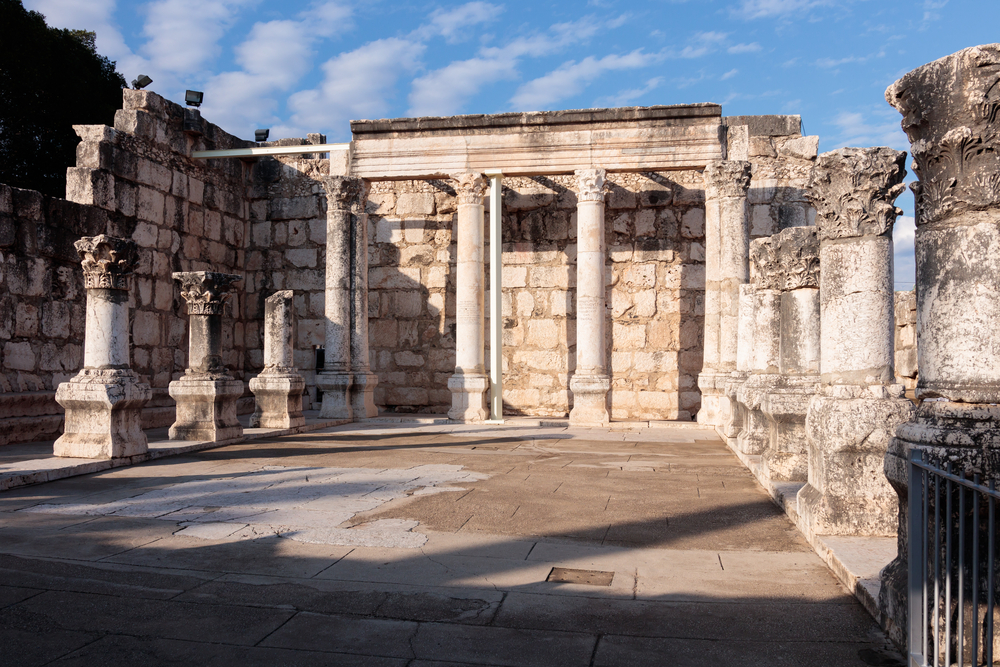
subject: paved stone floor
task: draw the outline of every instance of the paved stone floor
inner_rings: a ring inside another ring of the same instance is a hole
[[[5,665],[355,665],[424,667],[465,665],[554,666],[783,666],[902,665],[873,621],[837,581],[747,471],[711,431],[682,426],[619,431],[557,427],[373,424],[260,440],[0,493],[0,662]],[[577,583],[549,581],[554,568],[614,573],[610,575],[570,572]]]

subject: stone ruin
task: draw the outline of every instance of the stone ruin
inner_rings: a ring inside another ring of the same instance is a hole
[[[606,425],[613,421],[692,420],[715,429],[774,495],[792,494],[786,505],[805,536],[898,536],[901,556],[884,570],[876,612],[897,641],[905,631],[905,461],[914,448],[994,479],[1000,465],[1000,345],[995,342],[1000,282],[1000,44],[967,49],[913,71],[888,88],[886,99],[902,113],[916,171],[916,291],[894,294],[892,232],[905,173],[905,154],[888,148],[848,148],[817,155],[818,138],[801,136],[796,116],[723,117],[717,104],[353,122],[349,150],[254,159],[194,159],[193,151],[254,147],[151,92],[127,90],[114,127],[78,126],[77,165],[69,168],[66,201],[0,185],[0,444],[55,437],[55,456],[124,459],[146,451],[144,428],[170,425],[170,439],[222,442],[241,438],[239,415],[252,413],[251,428],[301,429],[311,409],[324,419],[365,420],[386,412],[440,414],[457,421],[481,422],[489,418],[489,326],[501,317],[505,413],[568,418],[571,425]],[[488,172],[502,174],[501,313],[488,310]],[[269,146],[325,145],[321,134]]]

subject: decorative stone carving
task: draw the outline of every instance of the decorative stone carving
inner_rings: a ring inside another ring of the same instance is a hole
[[[772,237],[773,264],[767,269],[775,283],[780,283],[779,288],[786,292],[803,288],[818,288],[820,277],[820,246],[816,226],[789,228]]]
[[[606,172],[602,169],[589,169],[585,170],[576,170],[575,174],[578,180],[578,191],[577,198],[578,202],[583,201],[594,201],[603,202],[605,197],[604,191]]]
[[[298,373],[294,364],[294,344],[295,336],[294,293],[290,290],[276,292],[265,300],[264,333],[264,370],[249,381],[249,388],[254,393],[256,404],[255,411],[250,421],[250,427],[289,429],[304,425],[305,419],[302,413],[302,394],[305,387],[304,379]]]
[[[783,285],[783,274],[776,259],[776,250],[772,242],[772,237],[765,237],[751,241],[749,247],[749,265],[750,283],[755,290],[780,290]]]
[[[482,206],[484,202],[484,198],[489,187],[489,181],[482,173],[466,172],[464,173],[454,174],[450,176],[454,183],[459,206],[466,204],[471,205]]]
[[[243,382],[232,378],[222,362],[222,315],[232,285],[242,279],[239,275],[200,271],[173,273],[173,278],[181,283],[181,295],[189,306],[189,360],[185,375],[169,384],[168,393],[177,402],[175,423],[169,428],[169,439],[174,440],[217,441],[236,439],[242,435],[242,427],[236,417],[236,403],[243,392]]]
[[[53,454],[59,457],[100,458],[120,458],[143,454],[149,449],[147,439],[141,428],[141,409],[151,397],[151,389],[130,369],[128,293],[129,279],[137,264],[137,246],[130,240],[100,235],[95,237],[85,237],[74,244],[82,259],[87,297],[87,314],[84,348],[84,367],[73,379],[58,386],[55,399],[66,411],[64,433],[54,442]]]
[[[706,200],[730,197],[740,197],[745,198],[750,185],[752,165],[749,161],[737,160],[711,161],[706,167],[703,174]]]

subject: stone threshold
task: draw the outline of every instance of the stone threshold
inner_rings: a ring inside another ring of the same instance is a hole
[[[314,431],[350,423],[350,419],[320,419],[318,411],[305,411],[306,422],[303,426],[285,429],[263,428],[245,428],[242,437],[219,441],[173,441],[166,438],[166,428],[150,429],[145,431],[149,440],[149,450],[144,454],[118,459],[59,458],[50,455],[0,465],[0,491],[26,486],[133,465],[160,458],[221,447],[247,441]],[[250,416],[246,415],[240,420],[245,422]],[[50,452],[52,443],[46,443]]]
[[[450,424],[471,426],[482,425],[498,425],[524,427],[557,428],[571,428],[568,417],[549,417],[507,416],[500,422],[489,421],[478,423],[471,423],[440,416],[413,414],[398,414],[386,413],[377,417],[357,420],[362,423],[412,423],[428,425]],[[666,428],[675,428],[705,430],[715,433],[714,428],[691,421],[671,421],[667,420],[641,421],[636,420],[628,421],[623,420],[606,423],[599,426],[581,425],[580,428],[601,428],[613,431]]]
[[[797,493],[804,486],[805,482],[776,482],[767,478],[759,455],[745,455],[731,446],[729,447],[751,472],[777,505],[784,511],[817,554],[827,565],[840,582],[849,590],[883,629],[888,631],[886,618],[879,608],[878,597],[881,586],[880,571],[897,556],[897,537],[840,536],[814,534],[804,524],[797,510]]]

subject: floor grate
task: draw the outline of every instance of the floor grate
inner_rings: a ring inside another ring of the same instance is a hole
[[[550,582],[578,584],[596,586],[610,586],[614,576],[614,572],[553,567],[548,576],[546,581]]]

